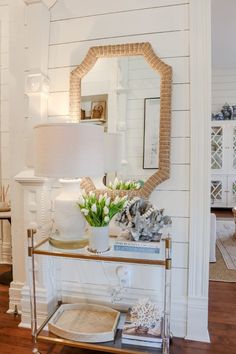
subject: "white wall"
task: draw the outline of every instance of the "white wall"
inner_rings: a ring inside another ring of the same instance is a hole
[[[212,73],[212,112],[215,113],[220,111],[225,103],[227,103],[230,105],[236,105],[236,69],[230,68],[224,68],[220,69],[214,69]]]
[[[50,39],[49,52],[49,75],[50,79],[49,116],[51,118],[68,116],[69,102],[69,72],[82,61],[87,51],[91,46],[146,41],[151,43],[157,55],[173,67],[173,85],[171,151],[171,176],[169,180],[161,184],[151,196],[151,200],[160,208],[165,208],[167,213],[173,218],[173,255],[174,259],[173,280],[173,307],[174,331],[176,335],[184,336],[186,332],[186,317],[188,258],[189,196],[189,145],[190,141],[189,130],[189,32],[188,1],[174,0],[168,1],[145,1],[145,7],[142,1],[121,1],[117,3],[106,1],[99,2],[89,1],[83,3],[69,0],[59,0],[51,11]],[[133,286],[142,289],[143,278],[135,278]],[[151,289],[154,285],[150,283],[145,285]],[[93,278],[98,279],[100,270],[98,270],[98,275]]]
[[[13,27],[11,49],[12,92],[11,97],[11,149],[12,157],[11,173],[17,173],[27,165],[24,144],[27,146],[33,125],[45,119],[45,103],[40,95],[29,97],[29,106],[24,104],[24,69],[26,78],[33,69],[50,77],[50,91],[48,105],[48,118],[63,120],[69,116],[69,75],[71,70],[83,60],[90,46],[134,42],[150,42],[156,54],[173,68],[173,84],[171,146],[171,178],[158,186],[151,196],[151,201],[173,218],[173,240],[172,317],[171,322],[174,335],[184,337],[191,324],[188,339],[206,339],[207,303],[207,264],[204,252],[207,252],[207,228],[204,217],[200,212],[204,194],[196,195],[196,177],[205,178],[205,172],[201,159],[194,166],[194,160],[190,165],[190,87],[202,81],[197,76],[190,82],[189,71],[199,67],[204,74],[205,57],[190,57],[190,49],[204,44],[205,33],[201,33],[200,44],[196,41],[198,30],[191,35],[192,41],[189,40],[190,28],[202,28],[201,23],[207,1],[186,0],[149,0],[145,1],[139,0],[112,2],[108,0],[82,2],[77,0],[59,0],[50,11],[50,23],[44,6],[38,1],[25,1],[33,4],[26,8],[21,0],[14,0],[12,15],[15,22]],[[41,187],[42,181],[37,181],[29,172],[20,174],[17,178],[23,188],[14,183],[13,228],[14,283],[11,287],[11,307],[21,299],[24,308],[29,307],[28,290],[25,286],[20,294],[22,283],[25,279],[26,229],[32,222],[36,222],[42,227],[41,232],[46,235],[45,221],[49,211],[48,202],[49,192]],[[65,289],[72,297],[79,291],[79,296],[89,298],[102,298],[103,294],[109,302],[109,284],[114,281],[114,266],[108,266],[83,262],[77,272],[70,273],[71,279],[81,285],[80,290],[76,284]],[[158,295],[160,287],[157,281],[157,272],[153,269],[132,266],[132,287],[124,300],[131,301],[144,294]],[[192,126],[196,126],[201,121],[200,129],[204,132],[203,120],[196,115],[202,104],[203,94],[201,90],[195,89],[196,96],[191,98],[196,110],[191,112]],[[47,302],[47,286],[51,283],[46,281],[40,284],[43,288],[40,300]],[[191,134],[194,141],[199,143],[199,136],[196,128]],[[207,190],[207,182],[202,178],[199,190]],[[202,147],[209,140],[207,128],[202,141]],[[23,320],[23,325],[29,324],[29,317],[26,311]],[[190,58],[193,62],[202,59],[197,66],[190,65]],[[50,32],[48,47],[47,42],[48,28]],[[190,173],[193,187],[190,191]],[[193,143],[191,153],[196,152]],[[14,59],[17,51],[19,61]],[[197,220],[198,211],[202,219]],[[193,265],[189,269],[189,258]],[[193,274],[192,279],[188,278],[188,274]],[[33,110],[33,102],[38,109]],[[26,42],[23,35],[26,29]],[[88,279],[84,276],[88,270]],[[44,276],[40,272],[40,279]]]
[[[6,189],[10,182],[10,166],[9,162],[10,158],[9,151],[9,95],[8,91],[9,69],[9,15],[8,0],[2,0],[0,3],[0,73],[0,144],[1,148],[0,159],[0,185],[5,187]],[[0,263],[11,263],[11,246],[10,227],[9,222],[5,221],[1,222],[0,233],[0,240],[1,238],[0,247]],[[7,198],[8,202],[10,199],[10,193],[9,191]]]

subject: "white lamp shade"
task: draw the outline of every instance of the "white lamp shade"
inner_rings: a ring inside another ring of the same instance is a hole
[[[104,162],[105,172],[114,172],[119,170],[121,163],[121,138],[120,134],[114,133],[105,133],[104,136],[104,150],[105,148],[104,155]]]
[[[42,124],[34,127],[34,161],[35,175],[37,176],[57,178],[71,178],[103,175],[104,171],[104,134],[103,127],[96,125],[90,125],[75,123],[50,123],[48,124]]]

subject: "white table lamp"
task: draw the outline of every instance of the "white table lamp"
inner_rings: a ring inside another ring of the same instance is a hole
[[[105,189],[106,185],[105,183],[107,178],[108,173],[113,175],[114,174],[116,175],[117,172],[120,168],[121,164],[120,143],[120,135],[116,133],[109,133],[105,132],[104,135],[104,166],[103,173],[97,178],[93,178],[93,182],[95,185],[97,189],[101,189],[101,190]]]
[[[55,215],[55,226],[57,230],[57,234],[51,237],[51,242],[55,245],[61,247],[74,248],[83,247],[87,242],[87,238],[85,235],[85,220],[76,204],[80,193],[79,179],[75,178],[101,176],[104,172],[104,136],[103,127],[96,125],[88,125],[76,123],[50,123],[38,125],[34,129],[34,160],[35,176],[54,178],[62,178],[60,181],[63,187],[60,195],[56,198],[54,203]]]

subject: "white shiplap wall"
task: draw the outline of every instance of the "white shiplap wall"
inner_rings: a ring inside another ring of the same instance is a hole
[[[9,64],[9,15],[8,0],[2,0],[0,3],[0,143],[1,147],[0,160],[0,175],[1,185],[6,187],[9,183],[10,176],[9,165],[9,107],[8,103],[9,99],[8,94],[8,86]],[[0,230],[1,237],[0,248],[0,263],[11,263],[11,249],[10,228],[8,222],[4,221]],[[8,201],[9,199],[9,193],[8,195]]]
[[[214,69],[212,73],[212,112],[214,113],[219,112],[224,104],[225,103],[227,103],[231,105],[236,105],[236,68],[234,69],[230,68],[232,69]]]
[[[152,0],[144,1],[140,0],[112,2],[107,0],[103,0],[98,2],[90,0],[83,2],[72,0],[59,0],[51,11],[49,58],[50,94],[49,99],[49,118],[64,118],[68,116],[69,102],[69,72],[80,63],[91,46],[135,42],[150,42],[157,55],[173,67],[172,129],[171,134],[171,175],[169,180],[161,184],[151,195],[152,202],[161,208],[165,208],[167,214],[171,215],[173,219],[173,265],[172,319],[174,335],[185,336],[186,321],[188,257],[189,207],[189,169],[190,165],[189,154],[190,135],[189,130],[189,29],[188,0]],[[139,276],[133,272],[132,286],[141,289],[143,288],[143,276],[148,271],[146,267],[144,272],[140,272]],[[92,283],[99,277],[99,267],[94,267]],[[146,282],[145,287],[152,289],[154,284]]]

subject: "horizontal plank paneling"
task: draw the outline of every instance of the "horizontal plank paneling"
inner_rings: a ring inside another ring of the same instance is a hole
[[[188,268],[188,244],[186,243],[177,243],[173,242],[172,246],[173,268]]]
[[[48,75],[50,82],[50,92],[63,91],[69,91],[69,87],[70,73],[76,66],[72,66],[74,67],[68,67],[52,69],[48,70]]]
[[[49,68],[61,67],[66,66],[74,66],[79,65],[84,58],[88,51],[90,47],[102,45],[119,44],[125,43],[144,42],[150,42],[154,50],[159,57],[163,58],[167,57],[188,56],[189,54],[189,31],[176,31],[178,32],[173,32],[144,35],[130,36],[125,38],[121,37],[98,40],[89,41],[85,40],[81,42],[63,44],[51,46],[49,48]]]
[[[151,194],[150,198],[151,202],[155,205],[160,208],[164,208],[167,215],[169,215],[175,217],[189,217],[189,192],[185,191],[172,191],[171,193],[168,191],[156,191],[156,190]]]
[[[188,165],[171,165],[170,176],[170,178],[159,185],[157,186],[156,190],[170,190],[168,191],[175,190],[189,190],[189,180],[190,166]]]
[[[52,22],[50,29],[50,44],[66,43],[80,41],[85,39],[90,40],[115,37],[125,37],[140,34],[156,33],[160,32],[184,30],[188,29],[188,5],[181,5],[173,7],[163,7],[155,9],[145,9],[141,11],[132,11],[132,16],[129,12],[111,14],[99,15],[94,18],[94,16],[61,21]],[[145,22],[145,26],[141,26],[139,25]],[[132,26],[130,21],[131,15],[132,17]]]
[[[189,230],[189,218],[184,218],[172,217],[172,221],[171,236],[174,242],[188,242]]]
[[[170,173],[170,178],[166,181],[157,186],[157,190],[169,190],[167,191],[176,190],[189,190],[189,165],[184,165],[178,164],[180,165],[171,164]],[[140,154],[135,154],[135,148],[136,148],[133,144],[129,150],[127,147],[126,153],[127,167],[126,165],[125,175],[127,179],[141,179],[145,181],[148,178],[152,175],[154,171],[147,169],[143,169],[143,165],[142,146]]]
[[[58,1],[52,9],[51,12],[51,20],[54,21],[54,20],[70,18],[88,16],[100,14],[104,13],[126,11],[137,9],[141,9],[153,7],[168,6],[173,5],[184,4],[189,3],[189,0],[128,0],[113,1],[101,0],[97,1],[91,0],[84,1],[72,0],[65,0],[63,1]]]
[[[51,92],[62,91],[69,91],[69,82],[70,72],[77,66],[73,66],[71,67],[66,67],[51,69],[48,71],[48,75],[50,80],[50,90]],[[178,58],[179,57],[176,58],[166,59],[165,62],[172,66],[173,74],[173,82],[174,84],[179,83],[188,83],[189,81],[189,73],[188,69],[189,59],[188,57],[182,57]]]
[[[172,67],[173,73],[172,82],[175,83],[187,83],[190,81],[189,74],[189,57],[180,57],[178,58],[167,58],[164,60],[166,64],[170,65]]]
[[[190,160],[189,151],[189,138],[171,138],[171,163],[174,164],[189,164]],[[143,155],[143,147],[141,143],[140,145],[140,139],[138,138],[130,138],[129,140],[129,144],[127,144],[126,151],[127,157],[128,159],[133,157],[135,158],[144,156]],[[135,172],[129,169],[129,173],[132,174]]]
[[[90,261],[77,262],[67,259],[63,262],[62,279],[64,279],[74,287],[77,282],[81,284],[90,284],[94,286],[98,285],[102,286],[107,285],[117,284],[116,270],[119,265],[123,266],[123,264],[106,262],[102,262]],[[159,290],[163,287],[164,281],[163,267],[140,265],[135,265],[127,263],[126,266],[129,270],[131,275],[130,280],[131,282],[130,287],[136,289]],[[173,266],[173,278],[175,273],[178,278],[183,276],[183,288],[181,288],[176,292],[176,296],[181,297],[186,295],[186,273],[186,268],[181,266],[187,265],[186,253],[185,251],[188,246],[187,244],[174,244],[173,249],[174,256],[176,259],[172,262],[178,264],[178,267]],[[149,276],[147,278],[147,271]]]
[[[57,93],[53,93],[49,95],[48,106],[48,115],[68,115],[69,113],[69,92],[61,92]]]
[[[188,137],[190,136],[189,125],[189,118],[190,112],[188,111],[172,111],[171,118],[171,137]],[[137,109],[132,111],[132,115],[131,112],[127,115],[127,132],[128,134],[130,129],[131,130],[139,132],[139,134],[143,134],[144,118],[144,110],[142,109]],[[135,115],[133,114],[135,111]]]
[[[172,111],[171,128],[171,136],[174,137],[190,137],[190,112],[188,111]]]
[[[189,84],[185,84],[179,85],[181,84],[175,84],[177,85],[172,85],[172,110],[189,110],[190,108],[190,100],[189,95],[190,93],[189,88]]]
[[[190,161],[190,139],[188,138],[172,138],[171,141],[171,163],[178,164],[188,164]]]
[[[68,115],[69,109],[69,92],[54,92],[49,95],[49,108],[48,113],[50,116],[53,115]],[[188,110],[189,108],[189,84],[177,84],[173,86],[172,110]],[[134,106],[135,107],[138,100],[133,100],[135,101]],[[153,95],[150,96],[146,95],[149,97],[153,97]],[[143,101],[142,99],[142,103],[143,105]],[[140,96],[143,96],[143,92],[142,95]]]
[[[236,70],[234,69],[220,69],[216,70],[213,70],[212,77],[212,112],[216,113],[222,109],[222,107],[226,102],[231,105],[236,105]]]

